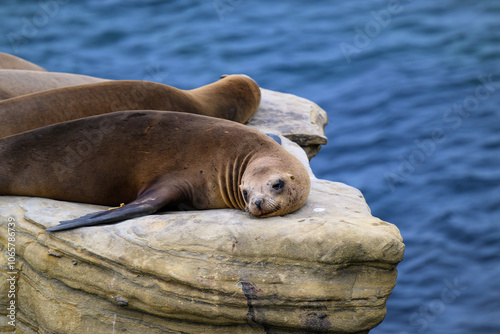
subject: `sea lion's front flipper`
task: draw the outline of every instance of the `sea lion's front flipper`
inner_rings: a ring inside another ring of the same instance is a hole
[[[158,187],[153,186],[143,193],[135,200],[121,207],[89,214],[76,219],[65,221],[61,221],[60,224],[46,229],[47,231],[51,232],[72,229],[80,227],[114,223],[128,219],[139,217],[154,213],[170,202],[175,198],[175,195],[171,193],[164,193],[163,195],[158,191]]]

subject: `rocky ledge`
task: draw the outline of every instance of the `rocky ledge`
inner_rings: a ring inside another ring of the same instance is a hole
[[[343,184],[316,179],[311,172],[312,190],[306,205],[297,212],[281,217],[256,219],[241,211],[227,209],[221,210],[170,212],[130,220],[114,225],[89,227],[52,234],[45,231],[46,227],[56,225],[59,220],[71,219],[103,208],[96,206],[25,197],[0,197],[0,268],[0,330],[13,331],[7,307],[15,300],[15,322],[17,333],[312,333],[367,333],[384,319],[386,301],[396,283],[396,266],[403,258],[404,246],[398,228],[373,216],[363,197],[358,190]],[[260,109],[250,124],[267,132],[279,133],[298,142],[311,156],[326,139],[322,133],[327,118],[323,110],[309,101],[285,94],[263,90],[263,101]],[[308,165],[308,158],[300,147],[283,137],[283,145]],[[7,249],[15,247],[15,258],[10,258]],[[14,236],[9,236],[9,221],[15,228]],[[300,123],[297,127],[284,125]]]

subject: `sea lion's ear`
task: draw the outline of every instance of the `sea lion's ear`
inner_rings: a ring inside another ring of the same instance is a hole
[[[292,180],[296,179],[294,178],[296,177],[292,174],[288,174],[289,178]]]
[[[270,133],[267,133],[265,134],[274,140],[279,144],[282,145],[282,143],[281,139],[278,135]]]
[[[220,76],[221,79],[225,78],[229,76],[228,74],[224,74]]]

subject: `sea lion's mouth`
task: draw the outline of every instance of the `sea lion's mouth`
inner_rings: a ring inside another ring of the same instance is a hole
[[[279,202],[271,198],[259,197],[255,197],[257,198],[252,199],[245,210],[256,217],[267,217],[276,215],[275,213],[281,209],[281,206]]]

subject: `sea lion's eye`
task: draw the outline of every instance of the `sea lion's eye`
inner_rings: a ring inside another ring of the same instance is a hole
[[[243,196],[245,201],[247,201],[248,193],[246,190],[243,190]]]
[[[283,180],[279,180],[277,183],[273,184],[272,188],[275,190],[279,190],[283,188],[284,184],[284,181]]]

